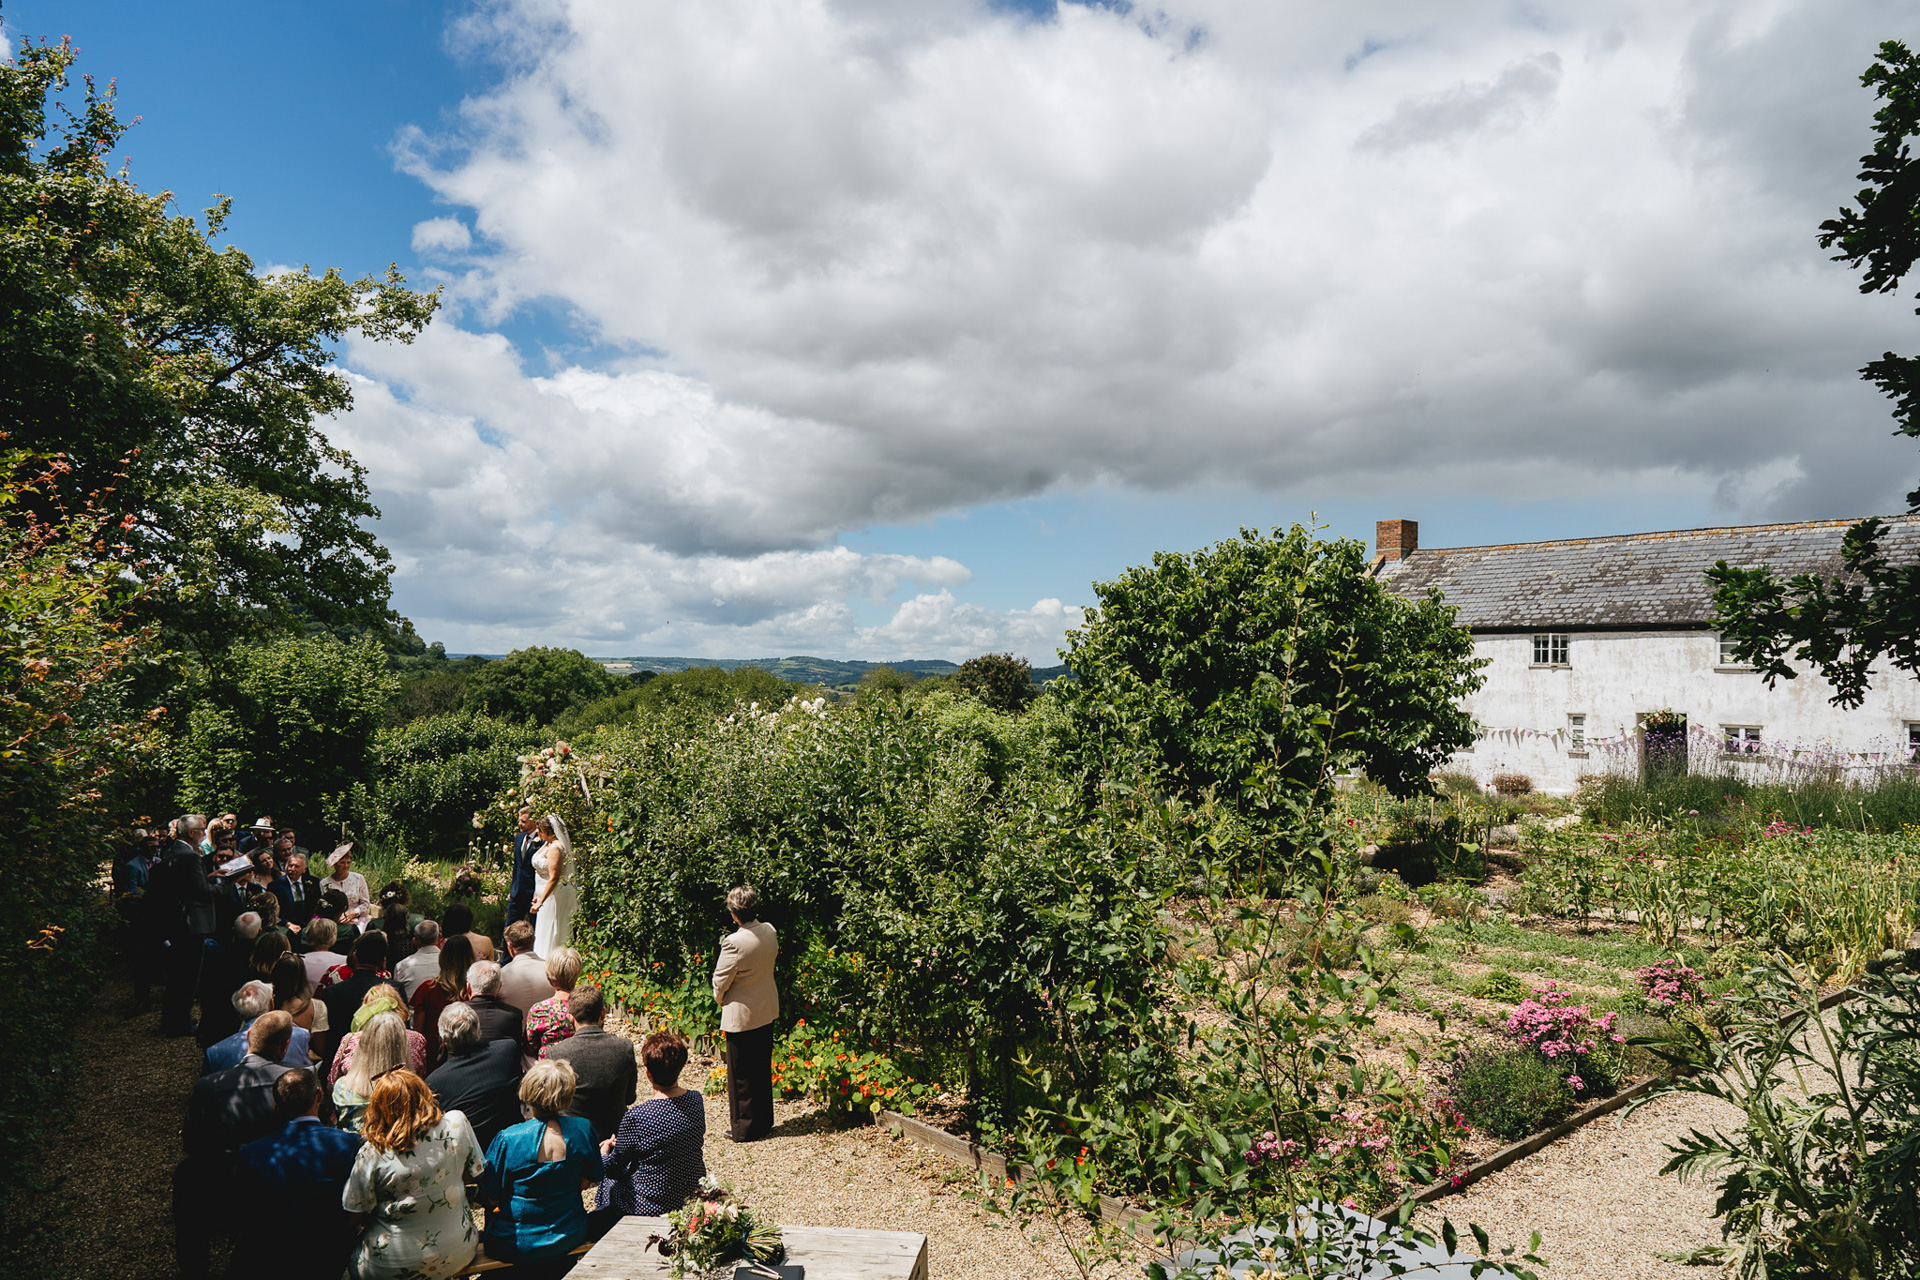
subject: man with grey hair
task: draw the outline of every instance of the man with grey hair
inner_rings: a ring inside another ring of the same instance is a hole
[[[393,982],[402,988],[406,998],[410,1001],[420,984],[438,975],[441,954],[439,925],[433,920],[422,920],[413,927],[412,936],[415,947],[414,953],[399,961],[393,968]]]
[[[505,1040],[524,1047],[524,1016],[520,1009],[506,1001],[501,995],[502,979],[501,965],[493,961],[477,961],[467,970],[467,982],[470,993],[470,1004],[479,1018],[482,1039],[486,1041]]]
[[[759,899],[753,886],[738,886],[730,890],[725,903],[736,928],[723,939],[712,979],[713,996],[721,1011],[721,1028],[724,1035],[730,1114],[730,1139],[736,1142],[754,1141],[769,1135],[774,1124],[771,1072],[773,1038],[780,1005],[773,969],[779,948],[775,929],[759,919]]]
[[[201,1012],[199,1034],[201,1045],[207,1046],[227,1038],[241,1025],[231,1012],[231,1000],[250,975],[252,954],[265,924],[257,912],[247,911],[235,916],[228,939],[218,948],[208,944],[201,980],[199,1003]]]
[[[168,950],[166,985],[160,1028],[162,1035],[191,1035],[198,1029],[192,1015],[203,963],[206,942],[216,930],[215,891],[206,874],[199,845],[205,830],[205,817],[187,815],[178,820],[177,837],[165,849],[148,892],[157,894],[154,919]]]
[[[208,1047],[203,1054],[202,1076],[236,1066],[247,1055],[250,1030],[259,1017],[273,1009],[275,1001],[272,984],[254,979],[245,983],[231,996],[231,1006],[240,1023],[240,1030]],[[296,1025],[292,1030],[288,1049],[282,1063],[291,1067],[307,1067],[311,1065],[310,1032]]]
[[[519,1094],[521,1073],[519,1045],[507,1040],[482,1040],[480,1018],[471,1004],[455,1001],[441,1012],[437,1028],[449,1057],[427,1077],[427,1083],[443,1112],[459,1110],[466,1116],[483,1151],[502,1129],[521,1121]]]

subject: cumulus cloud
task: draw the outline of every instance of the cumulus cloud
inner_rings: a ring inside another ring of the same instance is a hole
[[[1813,245],[1813,223],[1849,192],[1873,104],[1856,79],[1880,39],[1913,34],[1905,6],[1562,0],[1519,8],[1486,0],[1299,9],[1236,0],[1172,0],[1152,10],[1064,4],[1046,21],[961,2],[882,5],[846,0],[497,0],[461,28],[466,47],[500,54],[502,82],[462,106],[457,129],[402,138],[400,162],[461,216],[416,227],[421,251],[464,251],[468,268],[444,275],[457,322],[411,348],[347,352],[376,387],[345,429],[378,453],[388,539],[415,563],[473,557],[539,592],[614,596],[581,624],[644,634],[834,637],[841,649],[889,641],[960,645],[1071,624],[1047,609],[979,612],[949,567],[886,565],[832,547],[835,532],[1082,484],[1159,489],[1228,482],[1299,494],[1444,476],[1455,491],[1495,493],[1516,472],[1580,499],[1677,477],[1743,516],[1846,514],[1889,507],[1910,479],[1886,466],[1886,408],[1853,372],[1867,357],[1912,343],[1905,303],[1866,297]],[[598,360],[537,368],[487,328],[531,304],[558,308],[599,345]],[[505,528],[480,495],[506,500],[540,536]],[[719,591],[723,565],[739,565],[764,588]],[[893,610],[885,624],[861,622],[848,600]]]

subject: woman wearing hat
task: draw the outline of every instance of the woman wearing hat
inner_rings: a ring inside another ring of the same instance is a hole
[[[322,883],[323,889],[338,889],[348,899],[348,911],[342,919],[364,928],[371,919],[372,903],[367,884],[363,876],[353,870],[352,845],[351,841],[339,846],[326,858],[330,874]]]

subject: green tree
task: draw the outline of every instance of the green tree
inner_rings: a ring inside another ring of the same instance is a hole
[[[204,223],[168,212],[172,193],[145,194],[106,160],[123,135],[111,89],[99,93],[90,79],[59,136],[49,138],[49,105],[67,85],[72,49],[25,43],[0,71],[0,425],[15,446],[71,463],[70,490],[111,493],[109,514],[129,517],[130,570],[146,585],[146,614],[204,651],[298,622],[386,624],[390,563],[369,527],[375,517],[361,465],[326,439],[319,423],[351,406],[350,383],[335,365],[334,343],[349,334],[408,342],[429,322],[438,298],[408,291],[396,270],[350,283],[336,271],[263,274],[239,248],[215,248],[229,210],[225,199],[207,211]],[[49,510],[29,494],[7,519],[47,519]],[[125,480],[111,482],[129,458]]]
[[[464,709],[516,720],[531,718],[541,724],[549,724],[567,710],[613,694],[622,688],[623,682],[577,650],[536,646],[518,650],[478,668],[469,678],[461,700]]]
[[[691,709],[720,714],[757,703],[765,709],[781,706],[802,689],[800,685],[784,680],[763,668],[744,666],[728,669],[715,666],[689,668],[682,672],[662,674],[642,684],[637,702],[638,708],[653,715],[678,709]]]
[[[970,659],[963,663],[951,679],[956,687],[997,710],[1012,712],[1023,710],[1037,691],[1032,682],[1032,666],[1028,660],[1005,653],[992,653]]]
[[[1459,702],[1482,684],[1470,640],[1436,593],[1418,603],[1398,598],[1367,573],[1367,550],[1357,540],[1322,541],[1297,524],[1268,536],[1244,528],[1239,538],[1190,554],[1166,553],[1094,588],[1099,601],[1082,628],[1068,633],[1064,657],[1078,679],[1053,685],[1092,763],[1112,772],[1148,771],[1192,797],[1208,791],[1234,805],[1251,800],[1256,787],[1315,793],[1325,784],[1330,724],[1342,753],[1355,753],[1370,777],[1401,796],[1424,789],[1431,769],[1474,740],[1473,724]]]
[[[1920,566],[1890,563],[1881,542],[1887,527],[1872,519],[1850,528],[1843,542],[1843,574],[1835,578],[1806,573],[1782,581],[1767,567],[1743,570],[1719,561],[1706,575],[1714,587],[1718,625],[1734,642],[1738,660],[1753,665],[1770,686],[1798,675],[1787,659],[1813,665],[1834,690],[1833,703],[1857,708],[1871,684],[1871,669],[1884,658],[1896,670],[1920,674]],[[1920,256],[1920,159],[1913,156],[1910,140],[1920,135],[1920,64],[1903,43],[1888,41],[1861,79],[1884,104],[1875,114],[1876,138],[1872,151],[1862,158],[1857,209],[1848,206],[1820,226],[1820,246],[1841,248],[1835,259],[1863,269],[1861,292],[1893,292]],[[1898,433],[1920,437],[1920,359],[1889,352],[1860,371],[1894,401]],[[1909,507],[1920,511],[1920,488],[1908,494]]]
[[[363,831],[391,839],[407,854],[432,857],[458,856],[475,836],[472,817],[519,777],[518,755],[535,748],[542,735],[532,726],[469,712],[458,712],[418,718],[404,725],[381,729],[374,740],[372,780],[355,786],[350,812]]]
[[[185,805],[209,812],[230,809],[272,813],[310,828],[372,774],[375,733],[398,686],[379,643],[370,637],[349,646],[326,635],[278,638],[260,645],[238,645],[197,676],[178,762]]]

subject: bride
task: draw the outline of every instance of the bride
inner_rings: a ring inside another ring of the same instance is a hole
[[[577,900],[573,873],[572,850],[565,823],[557,814],[550,813],[537,822],[537,830],[544,842],[532,859],[536,880],[532,905],[535,915],[534,954],[544,959],[555,949],[569,944],[572,918]]]

